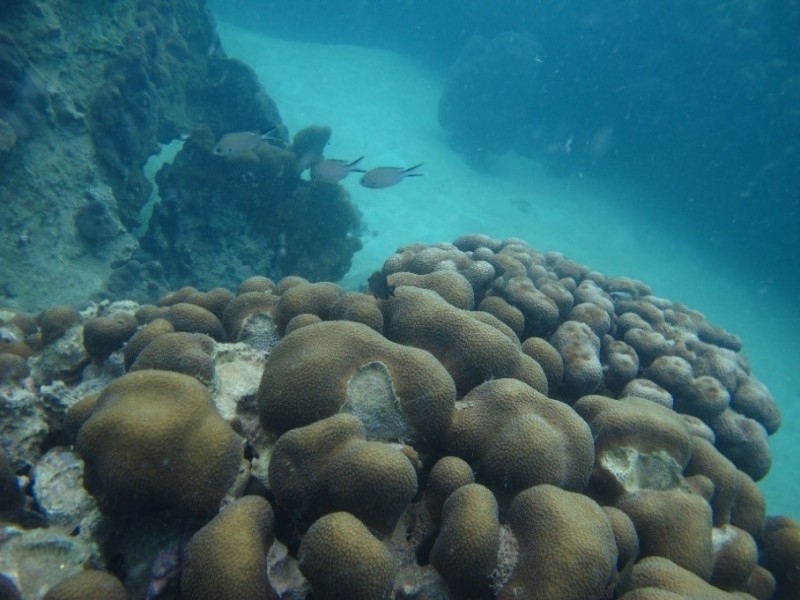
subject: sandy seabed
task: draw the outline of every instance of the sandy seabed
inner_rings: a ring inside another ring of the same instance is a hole
[[[439,77],[399,54],[371,48],[291,42],[262,36],[221,22],[217,27],[227,54],[250,64],[277,105],[291,134],[310,124],[330,125],[334,132],[325,156],[350,160],[363,155],[366,168],[377,166],[409,166],[422,162],[424,175],[383,190],[365,190],[353,176],[343,182],[364,217],[364,248],[354,256],[352,268],[341,284],[355,289],[399,247],[414,242],[451,241],[464,233],[481,232],[496,238],[520,237],[541,251],[559,251],[599,272],[639,279],[651,286],[655,294],[686,305],[705,314],[709,321],[741,336],[755,375],[769,387],[784,414],[782,429],[770,439],[773,455],[772,472],[760,484],[768,500],[768,514],[787,514],[800,519],[800,479],[797,474],[800,433],[800,321],[791,298],[781,297],[780,291],[748,279],[731,265],[709,260],[700,249],[680,242],[674,231],[663,231],[636,207],[642,202],[657,201],[634,189],[613,189],[581,177],[555,178],[547,175],[536,161],[513,155],[493,158],[484,172],[475,171],[448,144],[435,116],[442,82]]]

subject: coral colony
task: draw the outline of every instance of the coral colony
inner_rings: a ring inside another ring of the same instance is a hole
[[[792,519],[768,516],[756,482],[768,473],[771,461],[767,439],[780,425],[780,415],[767,389],[751,373],[739,339],[688,308],[654,295],[644,282],[600,274],[557,253],[540,253],[519,239],[497,240],[476,233],[450,243],[409,245],[388,258],[370,283],[378,291],[350,292],[333,283],[314,283],[300,277],[246,279],[235,291],[186,287],[164,295],[156,304],[104,303],[81,312],[56,306],[34,317],[6,310],[1,374],[16,421],[4,420],[2,465],[6,529],[0,561],[6,584],[30,593],[45,581],[50,597],[91,597],[104,589],[109,596],[216,598],[305,597],[340,599],[436,597],[614,598],[654,590],[698,597],[793,597],[796,584],[789,574],[800,531]],[[564,576],[564,555],[587,567]],[[41,579],[39,565],[56,564],[62,565]]]

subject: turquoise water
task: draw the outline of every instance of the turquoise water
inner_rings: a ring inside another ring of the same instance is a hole
[[[389,50],[361,46],[282,40],[221,22],[218,30],[227,53],[252,65],[292,133],[311,123],[330,125],[334,132],[325,156],[349,160],[365,154],[365,165],[424,163],[424,175],[383,190],[364,190],[354,177],[343,181],[367,223],[363,250],[357,253],[344,285],[356,288],[398,247],[416,241],[449,241],[467,232],[482,232],[498,238],[518,236],[543,251],[555,250],[604,273],[638,278],[651,285],[656,295],[678,301],[704,313],[710,321],[740,335],[756,376],[767,384],[782,409],[784,426],[771,440],[774,457],[772,473],[761,483],[771,512],[800,516],[796,500],[800,492],[796,473],[795,444],[800,437],[800,381],[795,368],[800,351],[800,322],[794,307],[797,297],[790,286],[766,277],[712,249],[690,230],[699,226],[686,215],[684,227],[676,227],[674,219],[658,218],[650,206],[669,207],[674,198],[660,186],[578,171],[554,174],[539,160],[513,152],[489,157],[477,170],[450,144],[436,117],[443,83],[440,73],[420,61]],[[796,268],[788,256],[783,262],[784,279]]]

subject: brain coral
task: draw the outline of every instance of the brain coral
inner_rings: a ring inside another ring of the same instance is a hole
[[[550,339],[550,343],[554,346],[561,356],[564,364],[564,372],[562,390],[574,398],[594,392],[603,383],[603,368],[600,361],[600,340],[590,327],[584,323],[576,321],[565,321],[556,330]]]
[[[8,352],[0,352],[0,384],[4,384],[27,377],[30,371],[26,359],[16,354]]]
[[[58,584],[50,589],[44,596],[44,600],[84,600],[92,598],[107,600],[126,600],[128,596],[124,586],[117,578],[107,572],[94,570],[83,570],[63,580]]]
[[[139,325],[132,315],[125,313],[119,313],[111,316],[96,317],[88,320],[84,323],[83,336],[83,341],[88,355],[96,360],[104,360],[113,352],[121,348],[126,341],[133,335]]]
[[[192,377],[167,371],[143,370],[124,375],[107,386],[98,399],[90,417],[85,421],[78,433],[76,447],[85,464],[85,485],[105,512],[116,514],[140,513],[169,508],[197,515],[213,514],[238,474],[242,459],[242,440],[219,415],[205,386]]]
[[[437,522],[441,514],[441,510],[448,497],[457,489],[468,484],[475,482],[473,471],[467,462],[455,456],[445,456],[436,462],[430,470],[424,493],[423,500],[428,512]]]
[[[454,595],[459,598],[486,597],[491,582],[490,577],[497,564],[497,556],[500,540],[500,527],[497,502],[491,491],[480,484],[471,483],[461,487],[452,493],[445,503],[442,512],[442,526],[431,552],[430,561],[447,582]]]
[[[264,498],[257,496],[245,496],[222,509],[218,515],[193,535],[187,546],[181,574],[181,597],[187,600],[232,600],[248,598],[266,600],[276,597],[267,577],[267,553],[274,539],[274,516],[271,506]]]
[[[642,556],[658,556],[663,557],[707,580],[711,577],[713,567],[714,551],[712,540],[712,519],[711,508],[702,496],[677,489],[669,490],[642,490],[626,494],[616,505],[631,518],[638,534]]]
[[[559,353],[546,339],[534,337],[530,337],[525,339],[522,345],[522,351],[533,358],[536,362],[540,364],[544,371],[548,382],[548,393],[551,395],[555,394],[560,387],[563,380],[564,368],[563,359]]]
[[[479,303],[478,310],[490,313],[512,329],[518,337],[522,337],[524,330],[524,317],[521,311],[507,303],[504,299],[498,296],[487,296]],[[532,355],[533,359],[537,357]]]
[[[263,276],[252,276],[242,282],[237,289],[236,294],[237,296],[245,293],[256,292],[268,293],[275,289],[275,282],[270,278]]]
[[[734,526],[726,525],[712,530],[712,539],[715,551],[713,570],[710,582],[720,589],[748,591],[748,582],[758,562],[758,548],[754,539],[747,532]]]
[[[596,394],[582,397],[575,405],[575,410],[590,425],[594,441],[596,458],[592,478],[593,487],[611,501],[620,495],[641,489],[670,489],[681,485],[681,475],[691,455],[692,441],[684,422],[672,411],[649,401],[630,397],[619,401]]]
[[[314,314],[306,313],[301,313],[292,318],[287,324],[283,335],[287,335],[291,333],[295,330],[305,326],[322,322],[321,318]]]
[[[750,375],[739,382],[731,397],[731,407],[738,412],[759,422],[770,436],[779,429],[781,421],[781,415],[769,391],[765,385]]]
[[[345,321],[329,321],[302,327],[281,340],[267,359],[258,393],[258,400],[262,423],[268,428],[281,432],[333,415],[341,411],[355,414],[363,420],[371,436],[386,439],[423,439],[439,437],[449,423],[455,398],[453,380],[435,358],[425,351],[390,342],[366,325]]]
[[[225,338],[225,332],[220,320],[215,314],[203,307],[185,302],[179,302],[169,306],[164,316],[174,327],[176,331],[183,332],[203,333],[218,341],[223,341]]]
[[[445,270],[440,270],[421,275],[408,272],[399,272],[388,277],[388,283],[393,286],[405,285],[434,291],[454,307],[470,310],[474,307],[475,300],[473,288],[464,276],[455,271]]]
[[[594,461],[594,454],[591,433],[586,423],[567,405],[546,397],[529,386],[515,379],[495,379],[478,386],[463,398],[446,435],[445,446],[448,452],[465,460],[473,466],[478,480],[484,483],[501,497],[510,497],[533,485],[547,483],[578,492],[583,491],[589,479]]]
[[[146,324],[129,339],[123,349],[124,362],[126,370],[130,368],[137,358],[139,354],[148,344],[159,336],[165,333],[173,333],[175,330],[171,323],[165,319],[161,318],[156,318]]]
[[[80,313],[72,307],[62,306],[55,306],[41,313],[38,317],[42,343],[47,344],[60,337],[71,327],[80,321],[81,317]]]
[[[800,578],[797,571],[800,567],[800,524],[790,518],[771,518],[768,522],[763,546],[765,566],[774,574],[777,586],[776,595],[777,600],[787,600],[800,597]]]
[[[222,317],[222,322],[229,340],[240,341],[242,334],[246,329],[246,325],[254,320],[264,320],[264,327],[270,329],[271,337],[277,339],[277,333],[272,316],[279,299],[278,295],[256,291],[242,292],[232,299],[227,305]]]
[[[715,443],[716,447],[742,471],[757,481],[765,477],[771,468],[772,458],[765,428],[756,420],[746,417],[731,409],[726,409],[709,422],[716,436]]]
[[[395,569],[392,556],[389,552],[356,517],[345,512],[336,512],[321,517],[310,527],[299,548],[298,557],[300,568],[311,584],[315,598],[322,600],[383,600],[389,598],[395,575]]]
[[[332,307],[329,315],[332,320],[344,320],[358,322],[370,327],[381,334],[383,327],[383,315],[378,306],[375,298],[369,295],[353,292],[341,296]]]
[[[317,315],[323,320],[327,319],[334,306],[345,293],[341,287],[335,284],[326,282],[318,283],[299,282],[282,292],[274,313],[274,319],[280,333],[284,335],[286,326],[292,318],[300,314],[308,313]],[[280,282],[277,291],[281,291]]]
[[[468,311],[456,308],[432,291],[401,285],[384,305],[385,322],[384,327],[385,336],[396,343],[427,349],[447,368],[456,383],[459,393],[464,394],[487,379],[499,377],[514,377],[546,394],[547,381],[544,371],[532,358],[522,352],[519,341],[511,329],[487,313]]]
[[[532,600],[562,598],[601,598],[616,574],[617,550],[613,529],[603,509],[588,497],[549,485],[540,485],[528,489],[516,496],[509,509],[507,516],[508,522],[519,543],[519,560],[510,578],[499,595],[500,599],[526,598]],[[566,574],[564,568],[566,564],[581,565]]]
[[[279,506],[301,518],[312,519],[327,513],[343,510],[355,515],[371,528],[386,533],[392,530],[400,515],[417,491],[417,474],[410,460],[396,445],[366,441],[364,426],[356,417],[342,414],[324,419],[313,424],[291,430],[280,437],[275,445],[269,468],[269,483]]]
[[[718,589],[690,571],[678,566],[667,558],[656,556],[650,556],[642,559],[634,566],[628,590],[620,600],[678,600],[688,598],[694,598],[706,600],[750,600],[751,596],[744,596],[738,593],[731,593]]]
[[[542,336],[549,335],[558,322],[559,318],[559,308],[556,302],[536,287],[535,283],[523,273],[514,276],[498,278],[495,282],[494,290],[505,299],[508,303],[517,308],[522,312],[525,318],[525,336]]]
[[[763,532],[765,516],[765,505],[763,497],[755,483],[744,473],[738,470],[734,464],[717,450],[714,445],[705,439],[693,436],[691,457],[684,474],[689,477],[701,475],[708,478],[713,483],[713,493],[709,501],[713,511],[714,526],[730,524],[743,529],[756,538],[760,538]]]
[[[213,357],[215,346],[214,341],[204,334],[184,332],[168,332],[160,335],[147,344],[139,354],[129,370],[134,371],[150,369],[157,369],[182,373],[195,377],[203,383],[210,383],[214,377],[215,369]]]
[[[188,303],[200,306],[210,311],[221,320],[228,303],[232,300],[233,294],[227,288],[218,287],[206,292],[195,292],[187,296],[184,301]]]
[[[618,391],[635,379],[639,372],[640,365],[638,355],[628,344],[620,340],[614,340],[604,343],[601,350],[604,373],[605,384],[608,389]]]

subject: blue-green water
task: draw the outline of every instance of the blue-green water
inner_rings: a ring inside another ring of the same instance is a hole
[[[800,45],[795,34],[800,28],[800,7],[786,0],[709,4],[684,1],[650,4],[604,1],[591,3],[506,1],[502,2],[329,2],[306,0],[290,3],[239,0],[210,4],[219,18],[265,34],[288,39],[392,49],[447,78],[467,42],[476,35],[490,41],[504,31],[531,37],[538,46],[530,55],[492,63],[493,83],[508,95],[528,92],[523,109],[502,119],[483,113],[475,123],[483,128],[478,138],[509,137],[501,145],[545,161],[555,174],[583,173],[593,177],[654,187],[667,202],[637,199],[639,206],[681,235],[701,245],[704,250],[750,271],[764,286],[778,286],[787,294],[798,295],[791,259],[800,253],[800,238],[795,230],[800,219],[798,134],[800,127]],[[524,61],[537,62],[536,79],[530,90],[514,81]],[[487,104],[503,109],[500,95]],[[347,69],[347,65],[330,65],[333,70]]]
[[[774,470],[762,483],[772,512],[798,515],[794,457],[800,433],[800,379],[795,371],[800,352],[798,261],[800,254],[797,141],[800,126],[800,62],[791,24],[798,24],[797,8],[782,2],[737,2],[711,6],[680,2],[658,5],[600,2],[587,9],[568,3],[422,3],[310,2],[280,3],[236,1],[212,4],[226,51],[253,66],[292,132],[310,123],[325,123],[334,129],[329,155],[426,163],[426,176],[377,196],[346,183],[370,233],[345,282],[355,286],[398,246],[412,241],[445,241],[472,230],[499,237],[518,236],[543,250],[559,250],[599,271],[644,279],[658,295],[685,303],[743,338],[756,377],[766,382],[782,409],[785,425],[772,439]],[[473,70],[478,82],[443,115],[440,101],[448,87],[468,80]],[[471,64],[462,51],[474,35],[485,55]],[[535,79],[523,87],[516,80],[525,72]],[[510,30],[519,38],[497,38]],[[504,51],[511,57],[504,62],[495,55]]]

